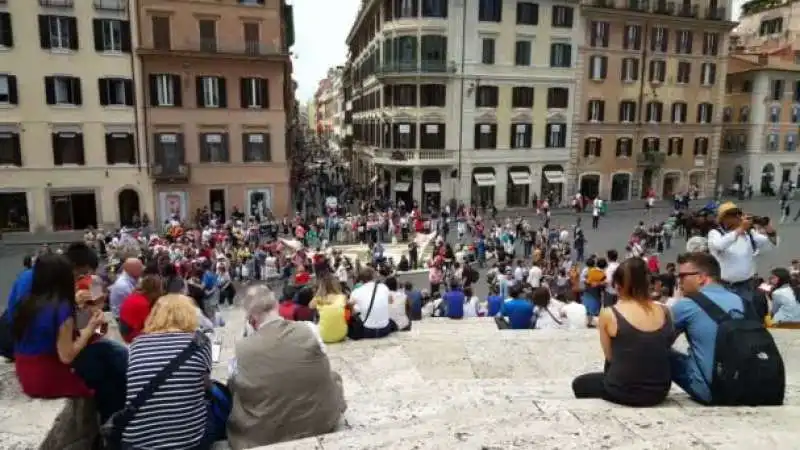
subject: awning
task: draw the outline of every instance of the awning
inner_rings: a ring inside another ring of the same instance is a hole
[[[394,186],[394,191],[397,192],[406,192],[408,191],[410,187],[410,183],[406,182],[396,182]]]
[[[563,171],[545,171],[544,173],[545,177],[549,183],[554,184],[561,184],[565,183],[565,179]]]
[[[478,186],[494,186],[496,183],[495,175],[491,173],[479,173],[474,175],[474,180]]]
[[[531,184],[531,177],[529,172],[523,171],[519,171],[513,172],[512,170],[509,174],[513,184],[516,185],[527,185]]]
[[[438,183],[424,183],[424,191],[427,193],[436,193],[441,192],[441,185]]]

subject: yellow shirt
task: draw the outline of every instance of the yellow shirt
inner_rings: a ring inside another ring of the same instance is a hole
[[[334,343],[342,341],[347,337],[347,324],[345,319],[346,297],[342,294],[337,295],[329,295],[322,299],[316,296],[314,299],[319,318],[318,324],[321,337],[324,343]]]

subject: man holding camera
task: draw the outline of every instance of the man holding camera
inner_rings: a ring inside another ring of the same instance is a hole
[[[721,268],[721,278],[723,283],[728,289],[737,294],[752,308],[754,292],[755,256],[761,251],[772,249],[778,244],[777,234],[768,218],[746,215],[733,202],[726,202],[719,206],[717,211],[718,227],[708,231],[708,249],[718,262]],[[753,229],[755,224],[760,230]]]

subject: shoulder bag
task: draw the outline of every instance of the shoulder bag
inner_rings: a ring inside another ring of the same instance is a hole
[[[375,280],[375,286],[372,293],[368,309],[362,319],[361,313],[355,313],[351,315],[350,321],[348,324],[348,338],[355,340],[362,339],[365,334],[365,322],[368,318],[373,308],[375,298],[378,287],[380,283]]]
[[[100,433],[106,450],[118,450],[122,448],[122,434],[127,425],[133,420],[139,410],[152,396],[159,387],[184,363],[196,352],[197,352],[208,338],[201,333],[195,333],[190,343],[150,380],[128,404],[121,410],[113,414],[100,428]]]

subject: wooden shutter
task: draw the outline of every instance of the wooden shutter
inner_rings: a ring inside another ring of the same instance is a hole
[[[80,78],[72,77],[70,80],[70,84],[72,88],[74,97],[74,105],[82,105],[82,91],[81,82]]]
[[[104,51],[103,40],[103,35],[102,31],[103,27],[103,19],[93,19],[93,32],[94,46],[96,51]]]
[[[228,133],[220,133],[221,139],[221,145],[223,152],[223,156],[222,158],[223,162],[230,162],[229,139]]]
[[[124,52],[132,52],[132,43],[130,21],[125,20],[120,21],[121,41],[121,50]]]
[[[148,82],[149,88],[149,93],[148,91],[151,106],[158,106],[158,97],[157,93],[158,85],[158,76],[154,74],[150,74]]]
[[[262,96],[261,101],[262,108],[266,109],[270,108],[269,79],[261,79],[258,81],[262,87],[260,96]]]
[[[44,15],[39,15],[38,18],[39,33],[40,41],[40,45],[42,49],[50,49],[51,45],[49,27],[50,16]]]
[[[123,81],[124,85],[125,99],[125,104],[128,106],[135,106],[135,92],[133,84],[133,80],[127,79]]]
[[[78,155],[78,165],[85,165],[85,151],[83,135],[82,133],[76,133],[75,140],[76,138],[77,143],[76,143],[79,150]]]
[[[44,77],[46,96],[46,103],[49,105],[55,105],[55,88],[54,84],[55,80],[55,77],[51,76]]]
[[[58,133],[51,133],[51,144],[53,156],[53,160],[54,164],[58,166],[63,165],[63,160],[61,152],[59,146],[59,138]]]
[[[200,162],[206,163],[211,161],[209,149],[206,141],[208,133],[199,133],[198,137],[199,139],[199,145],[200,155],[199,153]]]
[[[195,78],[196,90],[196,107],[200,108],[204,108],[206,106],[204,101],[203,88],[203,77],[198,76]]]
[[[4,46],[9,48],[14,46],[13,31],[11,17],[10,13],[6,12],[0,12],[0,28],[2,28],[2,34],[0,34],[0,43]]]
[[[69,33],[69,48],[73,50],[79,50],[79,40],[77,23],[77,19],[74,17],[68,17],[67,21]]]
[[[108,88],[109,80],[104,78],[99,78],[98,82],[99,102],[101,106],[105,106],[109,104],[108,92]]]
[[[108,165],[113,165],[116,163],[112,149],[113,147],[113,140],[112,133],[105,133],[105,147],[106,161]]]
[[[15,105],[19,104],[18,92],[17,83],[17,79],[15,75],[7,75],[6,78],[7,78],[9,98],[9,103]]]
[[[173,102],[174,106],[178,107],[182,107],[182,83],[180,75],[170,75],[172,82],[172,86],[174,95]]]
[[[223,77],[217,77],[218,83],[219,106],[222,108],[227,108],[227,88],[226,79]]]
[[[21,146],[20,137],[19,133],[13,133],[11,136],[14,154],[13,152],[13,161],[15,165],[21,167],[22,165],[22,161]]]
[[[248,108],[248,95],[247,82],[248,78],[243,77],[239,79],[240,95],[240,108],[244,109]]]

